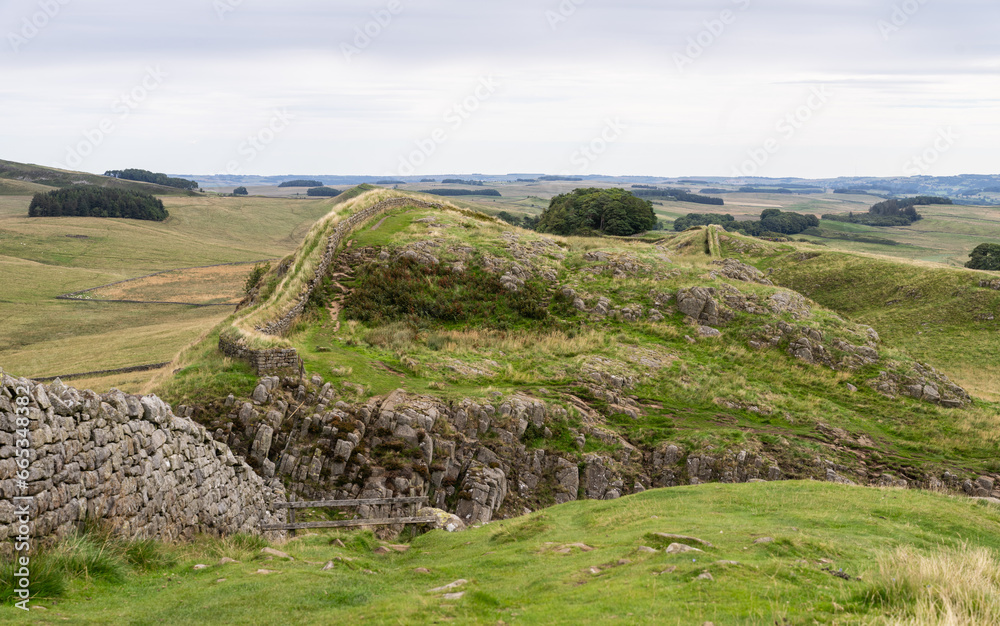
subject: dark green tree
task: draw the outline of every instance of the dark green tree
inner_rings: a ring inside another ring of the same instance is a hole
[[[638,198],[622,188],[603,189],[587,188],[554,197],[540,218],[536,227],[538,231],[562,235],[582,235],[607,234],[617,236],[627,236],[654,229],[657,221],[651,202]]]
[[[971,269],[980,270],[1000,271],[1000,244],[983,243],[975,248],[970,255],[970,261],[966,263],[966,267]]]
[[[235,196],[248,196],[249,194],[247,189],[245,186],[241,186],[234,189],[233,194]]]

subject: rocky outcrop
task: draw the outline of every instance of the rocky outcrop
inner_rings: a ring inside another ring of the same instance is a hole
[[[722,276],[734,280],[750,283],[756,283],[769,286],[773,286],[772,281],[768,280],[761,271],[754,267],[746,264],[734,259],[725,259],[720,261],[713,261],[713,264],[721,266],[720,269],[712,271],[713,277]]]
[[[32,536],[39,538],[61,537],[72,531],[85,519],[98,520],[122,535],[170,540],[205,533],[216,535],[259,532],[260,523],[281,523],[285,513],[271,513],[271,502],[286,498],[281,482],[263,480],[224,444],[216,441],[201,426],[184,417],[176,416],[168,405],[155,396],[139,397],[116,391],[102,395],[70,388],[58,381],[45,385],[0,374],[0,529],[0,541],[16,535],[13,497],[31,496]],[[14,412],[20,397],[28,401],[31,458],[25,487],[18,484],[15,448],[19,429]]]
[[[906,396],[952,408],[958,408],[972,404],[972,399],[966,391],[950,381],[948,377],[928,365],[916,363],[907,373],[882,371],[876,378],[867,381],[868,386],[889,397]]]
[[[308,500],[428,496],[430,506],[457,516],[466,525],[476,525],[580,498],[611,499],[653,488],[713,482],[735,483],[803,478],[898,486],[962,489],[961,480],[931,476],[913,477],[820,461],[813,465],[791,464],[780,444],[773,450],[760,448],[689,450],[668,442],[651,448],[633,444],[607,427],[600,415],[572,395],[556,403],[520,394],[504,396],[495,391],[488,402],[466,400],[451,403],[399,391],[358,404],[341,401],[338,389],[316,377],[313,381],[271,377],[262,379],[251,401],[228,400],[214,413],[204,408],[199,419],[264,475],[281,477],[298,497]],[[621,372],[622,363],[594,358],[586,363],[590,392],[618,416],[642,409],[627,396],[628,389],[640,381]],[[872,439],[820,424],[817,439],[827,442],[831,450],[846,448],[864,450],[876,447]],[[360,506],[361,516],[388,517],[413,515],[409,505]],[[767,415],[775,413],[770,407],[716,398],[720,410],[742,410]],[[636,361],[664,366],[669,362],[669,355],[649,355],[639,352]],[[599,441],[608,452],[586,452],[590,441]]]
[[[714,327],[725,321],[727,316],[720,307],[716,297],[719,293],[715,288],[693,287],[694,288],[681,289],[676,296],[678,310],[694,320],[704,325]]]

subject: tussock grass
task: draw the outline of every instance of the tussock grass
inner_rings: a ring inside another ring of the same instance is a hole
[[[64,595],[74,582],[122,584],[130,575],[141,574],[171,566],[175,561],[175,557],[166,545],[152,540],[129,540],[114,536],[109,530],[94,523],[87,523],[83,529],[49,546],[42,548],[31,557],[31,589],[33,599],[53,599]],[[16,569],[14,562],[5,560],[0,567],[0,604],[12,603],[16,597],[13,592],[13,575]]]
[[[911,546],[903,546],[879,556],[874,574],[876,578],[860,598],[860,603],[889,614],[882,623],[894,626],[979,626],[987,624],[1000,624],[1000,557],[994,550],[966,544],[956,548],[942,548],[930,553],[919,552]]]

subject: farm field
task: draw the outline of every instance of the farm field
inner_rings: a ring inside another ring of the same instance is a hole
[[[56,301],[57,296],[164,271],[225,263],[244,263],[267,259],[279,259],[293,251],[314,221],[331,210],[330,199],[289,202],[281,199],[169,196],[162,198],[171,216],[163,223],[97,218],[27,218],[29,196],[0,196],[0,266],[3,288],[0,299],[0,361],[8,372],[37,378],[122,368],[171,361],[178,352],[228,315],[227,307],[201,308],[173,305]],[[230,302],[238,297],[251,264],[208,272],[185,272],[175,275],[180,280],[127,283],[106,295],[130,293],[149,300],[172,295]],[[152,373],[100,378],[99,392],[116,385],[127,391],[138,391]]]

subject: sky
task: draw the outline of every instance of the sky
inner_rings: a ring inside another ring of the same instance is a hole
[[[170,0],[5,0],[0,6],[0,158],[91,172],[136,167],[175,174],[304,174],[381,175],[546,173],[661,176],[802,177],[1000,174],[1000,44],[995,35],[1000,6],[995,0],[503,0],[337,0]]]

